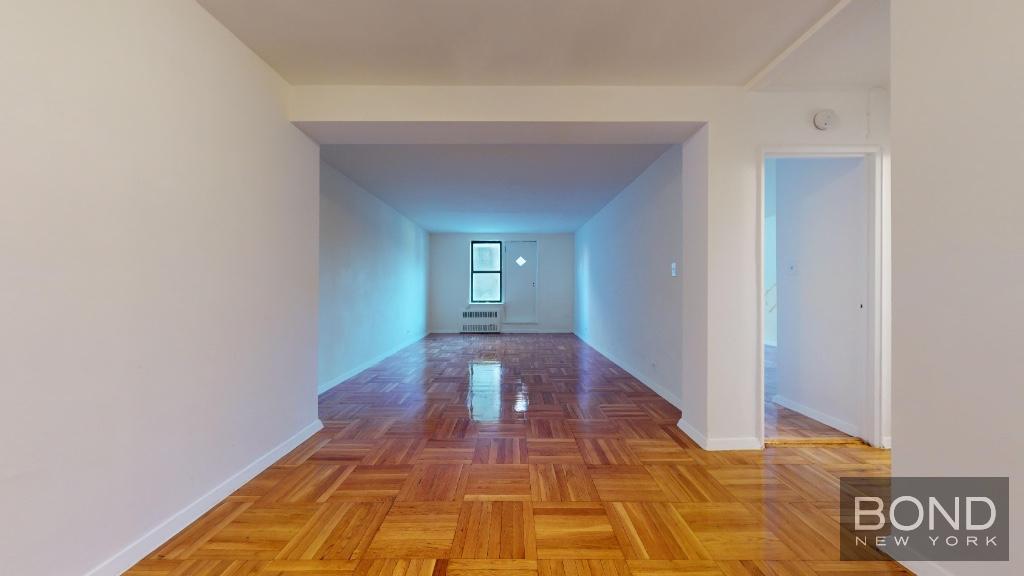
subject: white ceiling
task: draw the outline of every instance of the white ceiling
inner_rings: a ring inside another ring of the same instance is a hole
[[[853,0],[773,69],[759,88],[766,90],[859,89],[867,87],[889,87],[890,51],[889,0]]]
[[[433,85],[742,85],[836,5],[834,0],[302,0],[198,0],[202,5],[292,84]]]
[[[628,185],[668,148],[669,144],[418,144],[353,145],[322,145],[322,159],[431,232],[545,233],[574,231]]]

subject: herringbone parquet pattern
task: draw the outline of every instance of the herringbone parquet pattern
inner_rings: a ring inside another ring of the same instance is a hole
[[[819,575],[904,573],[897,564],[838,562],[838,477],[888,473],[889,454],[863,446],[782,447],[746,452],[705,453],[676,428],[680,412],[624,371],[570,335],[452,336],[431,336],[333,389],[319,400],[325,428],[132,568],[130,576],[200,575],[521,576]]]

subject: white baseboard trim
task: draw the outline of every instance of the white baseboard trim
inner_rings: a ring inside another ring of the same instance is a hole
[[[524,326],[511,326],[508,324],[503,324],[502,329],[502,333],[519,334],[565,334],[572,333],[572,329],[554,328],[544,328]]]
[[[884,449],[891,449],[892,447],[892,440],[891,436],[883,436],[882,439],[881,445],[880,447]]]
[[[747,450],[762,450],[763,446],[761,441],[755,437],[713,437],[708,439],[707,444],[704,449],[708,451],[724,451]]]
[[[322,422],[317,419],[280,444],[225,480],[217,486],[165,520],[135,541],[88,572],[85,576],[116,576],[121,574],[183,529],[232,493],[314,434],[324,427]]]
[[[703,449],[707,451],[757,450],[763,449],[763,445],[759,439],[753,437],[715,438],[708,438],[691,424],[684,419],[680,419],[676,426],[681,430],[698,444]]]
[[[707,438],[695,427],[683,418],[678,421],[677,426],[682,431],[702,448],[706,450],[707,443]]]
[[[574,332],[570,329],[548,328],[534,328],[512,327],[504,323],[500,333],[507,334],[570,334]],[[430,329],[429,334],[457,334],[461,333],[458,329]]]
[[[378,355],[354,368],[347,371],[340,375],[318,384],[317,395],[321,395],[335,387],[346,380],[353,377],[407,347],[421,340],[426,337],[427,333],[423,333],[383,353]]]
[[[678,409],[682,410],[682,399],[677,395],[668,391],[667,389],[654,381],[642,372],[616,356],[596,346],[582,337],[578,333],[572,332],[581,340],[589,346],[640,381]]]
[[[858,426],[826,414],[777,394],[772,399],[773,402],[788,409],[795,411],[850,435],[850,436],[859,437],[860,433]]]

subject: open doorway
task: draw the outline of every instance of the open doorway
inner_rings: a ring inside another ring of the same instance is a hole
[[[888,355],[883,352],[883,289],[884,219],[880,155],[875,150],[834,152],[766,153],[763,159],[761,282],[761,333],[764,439],[766,444],[837,444],[866,442],[878,446],[884,445],[884,391],[882,366]]]

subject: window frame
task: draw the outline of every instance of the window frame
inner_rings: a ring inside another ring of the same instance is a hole
[[[498,240],[472,240],[470,250],[470,285],[469,300],[471,304],[499,304],[503,303],[504,290],[503,273],[503,269],[504,249],[503,242]],[[499,254],[497,271],[489,270],[476,271],[474,259],[475,247],[478,244],[497,244]],[[477,274],[496,274],[498,277],[498,287],[499,289],[498,300],[478,300],[474,299],[474,294],[475,280]]]

